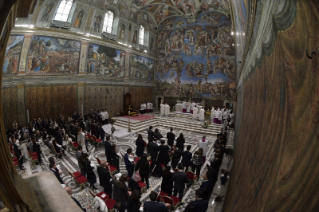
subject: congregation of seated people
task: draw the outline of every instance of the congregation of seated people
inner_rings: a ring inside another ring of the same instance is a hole
[[[214,144],[214,158],[206,158],[209,142],[204,135],[197,144],[194,153],[191,152],[192,145],[185,146],[186,140],[181,132],[177,138],[171,127],[164,140],[159,130],[150,126],[147,132],[147,143],[140,133],[135,141],[136,147],[135,155],[132,149],[128,148],[124,158],[127,174],[123,174],[116,177],[113,173],[120,173],[119,161],[120,157],[115,145],[101,126],[108,123],[103,109],[101,113],[91,110],[90,114],[84,114],[84,117],[76,112],[65,121],[62,115],[57,121],[42,119],[32,121],[24,128],[15,122],[13,129],[7,131],[8,143],[12,145],[13,152],[18,159],[18,165],[22,170],[23,156],[19,147],[23,141],[27,141],[27,149],[31,155],[35,152],[41,165],[41,149],[40,140],[59,156],[63,156],[68,148],[62,141],[72,142],[77,142],[76,155],[80,174],[87,178],[88,183],[93,191],[97,188],[93,185],[97,182],[97,177],[94,172],[87,154],[90,151],[85,133],[90,133],[103,141],[106,160],[99,161],[97,172],[100,184],[108,198],[113,200],[112,205],[106,205],[119,211],[140,211],[141,207],[146,211],[167,211],[184,204],[183,198],[188,188],[202,176],[203,181],[196,193],[195,200],[190,202],[183,211],[206,211],[208,207],[208,201],[218,178],[219,171],[226,146],[226,134],[222,130]],[[150,176],[162,178],[160,190],[156,192],[152,191],[149,197],[151,199],[142,204],[140,200],[141,194],[151,187],[149,181]],[[60,179],[61,172],[51,158],[50,169],[71,196],[72,190]],[[207,171],[203,174],[201,170],[207,159]],[[114,167],[116,172],[111,171],[110,167]],[[72,198],[84,210],[77,200]]]

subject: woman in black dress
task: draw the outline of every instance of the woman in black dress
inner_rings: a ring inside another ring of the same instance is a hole
[[[127,209],[128,212],[138,212],[141,210],[139,210],[142,203],[141,204],[140,199],[141,195],[139,190],[133,190],[131,194],[128,198]]]
[[[165,146],[165,141],[163,140],[161,140],[161,145],[159,147],[158,161],[159,163],[165,165],[166,167],[169,161],[170,161],[169,152],[169,148],[166,144]]]
[[[135,171],[139,170],[140,175],[141,177],[141,181],[146,183],[147,185],[147,189],[149,189],[149,175],[150,169],[149,162],[147,160],[147,156],[148,155],[144,154],[140,157],[142,158],[136,163]]]
[[[173,183],[172,178],[171,167],[169,166],[167,166],[163,172],[163,177],[161,185],[161,191],[162,191],[168,194],[168,196],[171,196],[172,195]]]
[[[116,145],[114,145],[116,144],[112,145],[112,149],[111,156],[112,163],[111,164],[115,166],[117,168],[118,172],[120,172],[119,163],[119,156],[117,154]]]
[[[184,150],[184,146],[185,140],[183,136],[183,133],[180,133],[180,134],[176,141],[176,147],[181,150],[182,153]]]
[[[96,176],[93,170],[95,169],[92,166],[91,168],[91,163],[88,158],[88,154],[84,153],[81,157],[82,161],[82,165],[85,173],[86,173],[89,184],[90,182],[90,187],[93,189],[97,189],[94,185],[96,182]]]
[[[116,180],[115,176],[114,178],[113,176],[113,181],[112,179],[111,183],[114,184],[113,191],[113,199],[117,202],[126,203],[128,196],[128,188],[125,183],[127,180],[127,176],[128,175],[124,174],[122,175],[121,176],[119,180]]]
[[[141,157],[144,152],[145,146],[145,141],[143,139],[141,134],[138,134],[138,137],[136,141],[136,155],[139,157]]]
[[[158,129],[159,128],[156,128],[154,134],[154,138],[157,140],[159,140],[164,137],[160,134],[160,133]]]

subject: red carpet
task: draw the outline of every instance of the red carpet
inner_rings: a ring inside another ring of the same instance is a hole
[[[155,116],[146,115],[140,114],[139,115],[134,117],[133,116],[129,117],[133,120],[143,121],[155,118]],[[123,116],[123,118],[127,118],[128,120],[129,116]]]

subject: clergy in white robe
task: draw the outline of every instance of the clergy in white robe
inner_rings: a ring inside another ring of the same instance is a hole
[[[205,119],[205,111],[203,108],[199,110],[199,119],[200,121],[204,121]]]
[[[160,113],[163,117],[165,114],[165,105],[164,104],[160,104]]]
[[[206,159],[206,155],[208,148],[208,141],[206,140],[206,136],[204,136],[203,135],[202,140],[199,140],[197,145],[199,149],[200,148],[203,148],[203,163],[204,163]]]
[[[193,109],[193,119],[197,120],[198,110],[197,106],[196,108],[195,106]]]
[[[183,101],[182,105],[183,103],[183,113],[186,113],[187,103],[186,101]]]
[[[190,109],[191,103],[190,101],[188,102],[187,103],[187,113],[190,113]]]
[[[167,118],[170,114],[170,107],[167,103],[165,106],[165,115]]]
[[[213,121],[214,120],[215,110],[213,106],[212,105],[211,114],[211,120]]]
[[[226,108],[222,114],[223,123],[224,121],[225,123],[226,118],[227,120],[228,115],[228,111]]]
[[[220,110],[217,111],[217,116],[218,122],[216,123],[221,124],[222,122],[222,111]]]
[[[196,105],[194,101],[192,104],[191,102],[191,112],[193,115],[193,111]]]

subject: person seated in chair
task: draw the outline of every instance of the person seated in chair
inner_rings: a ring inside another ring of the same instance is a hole
[[[195,207],[195,211],[198,212],[203,212],[207,211],[208,205],[208,200],[204,200],[203,197],[203,190],[202,192],[199,188],[197,191],[196,189],[196,199],[195,201],[191,201],[188,205],[194,205]]]
[[[143,211],[146,212],[168,212],[171,205],[167,203],[163,204],[156,201],[158,196],[158,193],[151,191],[150,197],[149,195],[151,201],[145,202],[144,204]]]

